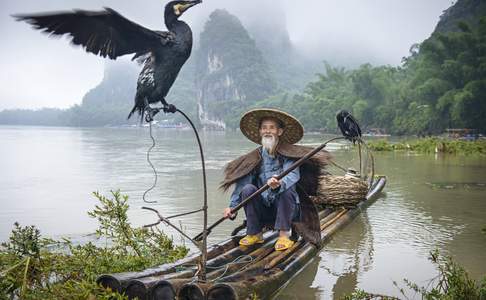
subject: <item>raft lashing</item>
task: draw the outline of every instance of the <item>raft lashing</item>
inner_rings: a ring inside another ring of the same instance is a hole
[[[141,300],[148,299],[192,299],[228,300],[233,299],[263,299],[271,297],[294,276],[302,270],[307,264],[324,246],[329,240],[332,235],[349,223],[366,207],[376,199],[386,184],[386,177],[380,175],[366,195],[366,199],[353,208],[334,207],[321,210],[319,214],[321,228],[321,243],[317,246],[307,242],[300,238],[291,248],[284,251],[274,251],[274,244],[278,236],[277,232],[268,231],[264,233],[264,243],[246,247],[237,245],[243,235],[238,235],[220,243],[208,247],[207,276],[207,282],[198,282],[196,274],[199,252],[173,263],[167,264],[137,272],[131,272],[101,275],[96,281],[103,286],[127,295],[131,299],[137,298]]]

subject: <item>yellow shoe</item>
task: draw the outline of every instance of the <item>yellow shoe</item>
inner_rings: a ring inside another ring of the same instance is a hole
[[[288,249],[294,245],[294,241],[290,240],[288,237],[282,236],[284,237],[279,237],[275,245],[275,250],[280,251],[282,251]]]
[[[239,244],[243,246],[248,246],[253,245],[259,243],[259,244],[264,242],[264,241],[260,235],[247,235],[239,241]]]

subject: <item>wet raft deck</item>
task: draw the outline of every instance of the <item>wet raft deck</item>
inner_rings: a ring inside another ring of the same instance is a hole
[[[287,282],[305,267],[308,262],[321,250],[333,234],[353,220],[364,208],[375,200],[386,184],[386,177],[380,177],[374,184],[370,190],[365,201],[361,202],[356,208],[350,209],[341,208],[324,210],[319,213],[321,228],[321,244],[317,247],[300,239],[289,249],[281,252],[273,250],[274,244],[278,236],[277,232],[266,232],[264,235],[265,243],[247,247],[239,246],[238,242],[241,236],[237,236],[208,248],[207,277],[207,283],[197,282],[195,278],[197,270],[196,266],[198,255],[194,254],[171,264],[167,264],[139,272],[132,272],[104,275],[98,277],[98,282],[104,286],[126,294],[129,298],[148,299],[209,299],[250,299],[257,295],[259,299],[265,299],[277,292]]]

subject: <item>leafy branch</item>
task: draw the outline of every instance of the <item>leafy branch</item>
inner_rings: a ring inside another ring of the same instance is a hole
[[[0,299],[9,299],[13,298],[32,299],[126,299],[126,296],[107,290],[96,284],[96,279],[99,274],[142,270],[148,267],[173,261],[186,255],[188,250],[184,247],[174,245],[171,239],[161,231],[156,229],[135,228],[131,226],[127,214],[129,208],[128,197],[123,195],[118,191],[113,191],[110,199],[95,191],[94,195],[100,203],[87,214],[99,222],[99,226],[96,232],[98,237],[105,239],[104,247],[98,246],[96,241],[76,246],[69,238],[56,241],[42,237],[39,230],[34,226],[22,227],[16,222],[8,241],[0,245]]]

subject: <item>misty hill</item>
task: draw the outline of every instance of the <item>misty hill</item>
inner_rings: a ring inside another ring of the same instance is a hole
[[[15,125],[58,126],[67,126],[67,122],[66,117],[65,110],[54,108],[45,108],[36,110],[26,109],[8,109],[0,111],[0,124],[5,125]]]
[[[475,28],[479,25],[479,21],[481,17],[486,15],[486,2],[482,0],[462,0],[457,2],[446,10],[445,10],[438,23],[434,32],[436,34],[441,33],[445,33],[455,31],[460,31],[458,24],[461,21],[465,22],[474,28]]]
[[[309,83],[303,93],[292,95],[285,94],[268,98],[258,105],[279,107],[295,114],[307,128],[325,128],[330,131],[337,130],[333,115],[340,109],[348,109],[357,118],[365,131],[369,128],[383,128],[394,134],[410,134],[425,135],[442,133],[447,128],[472,128],[486,133],[486,103],[484,99],[486,92],[486,13],[479,1],[459,0],[451,8],[444,12],[440,23],[430,37],[420,44],[413,45],[409,56],[404,59],[401,67],[363,65],[356,69],[348,70],[328,64],[316,81]]]
[[[278,23],[281,18],[274,18],[267,20],[263,18],[251,22],[251,32],[247,31],[237,17],[223,10],[218,10],[212,13],[199,40],[200,44],[195,46],[193,54],[182,69],[167,98],[168,102],[174,104],[189,115],[193,120],[205,122],[205,126],[224,127],[226,122],[231,122],[230,127],[235,127],[238,114],[247,107],[259,100],[264,99],[277,91],[301,90],[316,71],[315,64],[308,62],[300,56],[291,44],[285,24]],[[135,62],[118,61],[106,63],[104,76],[101,82],[83,97],[82,103],[66,110],[10,110],[0,113],[0,123],[9,124],[28,124],[74,126],[100,126],[136,123],[136,117],[127,122],[126,117],[133,104],[139,67]],[[182,121],[180,116],[160,114],[157,118],[167,118]],[[198,104],[201,109],[198,119]]]
[[[127,120],[128,113],[133,107],[136,90],[136,84],[140,67],[136,63],[132,62],[128,63],[120,61],[106,63],[104,78],[101,83],[85,95],[81,105],[73,107],[70,111],[71,115],[72,125],[77,126],[91,126],[120,125],[129,123],[134,124],[139,121],[139,117],[135,114],[131,120]],[[167,97],[168,103],[173,103],[180,109],[190,115],[195,116],[196,109],[193,85],[193,69],[190,62],[183,67],[179,77],[174,84]],[[167,119],[173,121],[181,121],[180,116],[170,114],[165,116],[162,111],[157,117],[157,119]]]
[[[133,106],[138,69],[134,64],[130,64],[122,61],[107,62],[105,68],[103,80],[99,85],[92,89],[84,96],[80,105],[76,105],[66,111],[71,126],[95,126],[118,125],[127,123],[126,119],[129,112]]]
[[[486,89],[486,3],[481,0],[459,0],[451,7],[445,11],[436,29],[429,39],[425,40],[406,62],[405,66],[408,67],[408,90],[417,92],[408,96],[419,106],[424,106],[427,110],[422,114],[427,115],[425,130],[435,132],[441,131],[446,128],[474,128],[486,133],[486,104],[484,97]]]
[[[80,105],[75,105],[68,109],[43,108],[38,110],[18,109],[0,111],[0,124],[58,126],[116,126],[128,124],[137,124],[139,120],[138,115],[134,115],[131,119],[127,120],[128,114],[133,107],[136,90],[136,83],[140,67],[134,62],[118,61],[107,61],[102,81],[95,87],[86,93]],[[195,119],[196,115],[196,110],[194,86],[194,69],[190,62],[181,70],[181,76],[177,79],[168,95],[167,100],[174,103],[182,110]],[[183,121],[181,116],[159,114],[156,118],[169,120],[171,122],[179,122]]]
[[[215,10],[210,16],[200,37],[200,45],[195,55],[196,63],[196,88],[198,93],[199,119],[203,127],[224,128],[227,124],[231,127],[236,127],[236,121],[241,112],[258,100],[264,99],[275,91],[276,85],[269,71],[269,67],[262,54],[238,18],[224,10]]]
[[[247,30],[250,35],[255,41],[257,47],[262,53],[264,58],[268,64],[270,73],[275,80],[277,88],[282,91],[301,91],[310,80],[314,79],[316,73],[318,72],[321,61],[313,60],[311,58],[305,57],[298,51],[296,46],[291,42],[287,28],[285,11],[277,9],[272,2],[269,9],[273,7],[271,16],[268,15],[268,10],[262,9],[255,11],[252,15],[252,19],[247,21]]]
[[[92,89],[84,96],[80,105],[75,105],[68,109],[51,109],[49,108],[37,110],[11,110],[0,112],[0,123],[7,124],[41,125],[54,126],[94,126],[119,125],[127,123],[126,118],[128,113],[133,105],[133,97],[135,93],[135,87],[137,75],[137,67],[122,61],[106,63],[103,80],[99,85]]]
[[[296,51],[290,40],[285,23],[285,15],[269,18],[255,16],[246,29],[237,17],[224,10],[216,10],[210,16],[200,37],[200,42],[193,51],[193,54],[184,67],[166,99],[188,114],[193,120],[201,122],[207,127],[225,127],[228,122],[230,127],[236,127],[238,118],[241,112],[256,102],[264,99],[276,92],[300,91],[316,73],[318,64],[305,59]],[[79,126],[98,126],[127,124],[126,113],[131,109],[139,67],[135,64],[116,61],[107,63],[104,77],[101,83],[86,94],[81,104],[75,106],[66,112],[65,119],[69,120],[68,125]],[[158,118],[174,118],[170,115],[165,116],[161,114]],[[183,121],[179,116],[175,121]],[[134,119],[129,123],[135,123]]]

